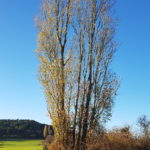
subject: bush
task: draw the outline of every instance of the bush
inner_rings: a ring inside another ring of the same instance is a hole
[[[137,138],[132,136],[130,133],[126,132],[117,131],[113,131],[108,133],[103,136],[101,136],[95,137],[90,135],[90,139],[89,137],[87,145],[87,150],[150,150],[150,140],[142,138]]]
[[[98,135],[92,132],[89,132],[88,135],[87,141],[86,148],[85,148],[83,149],[89,150],[150,150],[150,140],[145,138],[139,138],[132,136],[133,135],[129,132],[122,132],[122,130],[115,130],[110,132],[102,135]],[[54,141],[53,143],[48,146],[48,150],[72,150],[66,148],[66,149],[60,144],[58,142]],[[81,150],[84,148],[82,148],[80,147]]]

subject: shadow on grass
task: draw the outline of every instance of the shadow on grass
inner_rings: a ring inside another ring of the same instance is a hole
[[[0,148],[4,148],[6,146],[16,146],[16,144],[11,144],[7,143],[9,144],[3,143],[5,144],[1,143],[0,146]]]
[[[4,148],[4,144],[0,144],[0,148]]]

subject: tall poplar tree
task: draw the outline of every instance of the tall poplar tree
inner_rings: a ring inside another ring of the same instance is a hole
[[[110,67],[112,62],[113,57],[116,51],[116,43],[114,38],[116,27],[116,20],[113,16],[112,10],[113,0],[42,0],[42,9],[37,21],[38,28],[39,30],[37,54],[40,61],[39,72],[39,78],[43,87],[51,120],[55,133],[55,140],[60,142],[65,147],[71,147],[75,149],[81,149],[81,143],[86,145],[87,135],[89,131],[96,132],[102,121],[107,121],[111,116],[111,111],[119,84],[115,73],[111,71]]]

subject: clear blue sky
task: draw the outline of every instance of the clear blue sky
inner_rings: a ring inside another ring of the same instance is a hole
[[[40,0],[1,0],[0,3],[0,119],[33,119],[42,123],[50,123],[49,119],[46,115],[47,113],[45,99],[40,85],[37,78],[38,61],[35,55],[35,50],[37,46],[37,31],[34,24],[34,19],[39,10],[40,5]],[[120,44],[113,63],[113,70],[120,76],[121,82],[121,86],[113,110],[113,115],[111,121],[107,123],[109,127],[114,126],[121,126],[127,123],[132,125],[136,123],[136,120],[142,113],[150,117],[150,44],[150,0],[119,0],[115,6],[116,10],[116,14],[120,21],[120,24],[117,31],[116,39]]]

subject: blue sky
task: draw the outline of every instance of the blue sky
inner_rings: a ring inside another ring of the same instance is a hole
[[[37,46],[37,30],[35,27],[34,19],[38,12],[40,7],[40,0],[1,0],[0,3],[0,119],[33,119],[42,123],[51,123],[47,115],[45,99],[40,85],[37,79],[38,61],[35,55],[35,50]],[[107,122],[109,127],[116,126],[122,126],[126,124],[135,125],[138,117],[143,114],[150,116],[150,78],[150,35],[150,0],[118,0],[115,6],[116,10],[116,15],[120,21],[116,36],[116,40],[120,43],[113,64],[113,70],[117,73],[121,80],[121,84],[115,104],[111,121]]]

